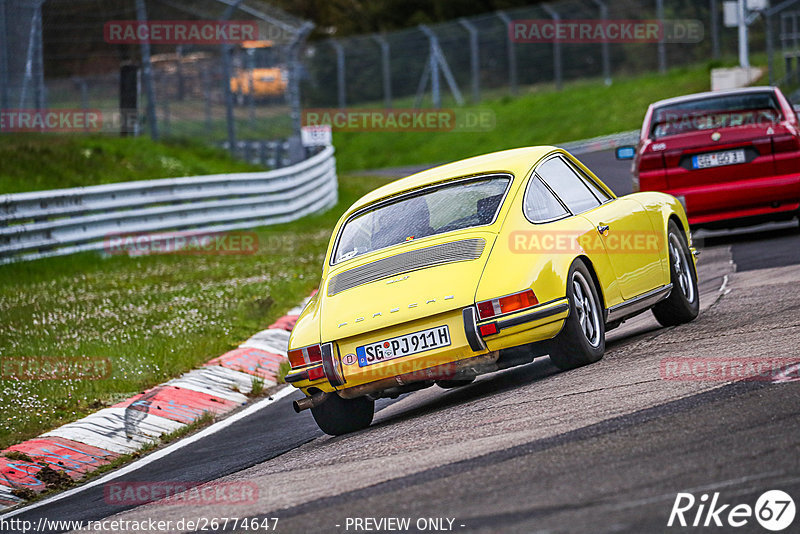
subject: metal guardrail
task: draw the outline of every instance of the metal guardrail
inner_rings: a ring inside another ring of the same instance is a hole
[[[601,151],[627,145],[636,145],[639,140],[640,130],[633,130],[587,139],[563,143],[557,145],[574,155],[578,155],[586,153]]]
[[[34,192],[0,195],[0,264],[101,249],[105,246],[104,240],[113,235],[170,230],[201,230],[205,232],[219,232],[287,222],[336,204],[338,191],[333,147],[327,147],[321,152],[298,164],[272,171],[173,178]]]

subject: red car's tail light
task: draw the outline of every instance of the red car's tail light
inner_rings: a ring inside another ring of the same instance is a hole
[[[313,363],[317,363],[322,361],[321,345],[312,345],[310,346],[289,351],[288,354],[289,361],[292,368],[302,367]]]
[[[528,308],[539,303],[534,293],[530,288],[521,292],[498,298],[479,302],[477,304],[480,319],[483,320],[503,314]]]
[[[639,163],[639,171],[646,171],[664,169],[665,167],[664,161],[663,157],[661,153],[655,154],[651,153],[641,155]]]
[[[800,138],[790,134],[788,135],[777,135],[772,138],[773,153],[787,152],[791,152],[800,150]]]
[[[751,140],[753,146],[758,152],[760,156],[768,155],[773,152],[772,143],[772,137],[762,137]]]
[[[664,163],[667,168],[674,168],[679,166],[683,150],[671,150],[665,152],[663,156],[664,160]]]

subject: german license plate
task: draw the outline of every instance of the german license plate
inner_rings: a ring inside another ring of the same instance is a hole
[[[449,346],[451,342],[448,326],[444,325],[413,333],[399,336],[378,342],[357,347],[356,350],[359,366],[363,367],[389,360],[423,352],[434,349]]]
[[[694,169],[701,169],[706,168],[744,163],[746,162],[744,150],[731,150],[713,153],[697,155],[692,157],[692,165]]]

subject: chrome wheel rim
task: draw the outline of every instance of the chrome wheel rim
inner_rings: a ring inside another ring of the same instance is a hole
[[[670,259],[676,278],[672,284],[677,284],[681,292],[688,302],[694,302],[695,296],[695,290],[690,265],[683,246],[679,239],[675,234],[670,234],[669,247]]]
[[[600,343],[600,316],[598,304],[595,300],[587,280],[581,273],[576,271],[573,276],[572,282],[573,286],[573,300],[579,325],[585,337],[592,347],[597,347]]]

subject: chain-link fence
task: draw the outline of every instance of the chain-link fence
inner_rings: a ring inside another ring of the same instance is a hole
[[[2,107],[6,112],[3,131],[74,131],[82,128],[64,128],[63,110],[96,113],[102,119],[83,126],[87,130],[111,133],[148,134],[155,138],[192,138],[233,149],[235,155],[276,168],[305,157],[300,143],[299,54],[312,25],[256,0],[117,0],[109,3],[97,0],[0,0],[0,31],[3,45],[0,51]],[[45,119],[31,115],[31,111],[62,110],[49,125]]]
[[[790,92],[793,101],[800,100],[800,0],[786,0],[763,11],[768,55],[769,83],[779,85]]]
[[[594,78],[610,84],[616,76],[658,71],[737,54],[737,29],[725,27],[722,22],[722,0],[563,0],[528,7],[506,10],[429,26],[422,26],[395,32],[313,42],[305,53],[310,76],[304,89],[304,100],[309,107],[367,105],[407,107],[434,103],[441,98],[468,102],[491,96],[516,93],[524,86],[559,86],[571,80]],[[687,25],[700,30],[699,36],[663,35],[662,39],[603,42],[588,40],[584,42],[523,42],[515,39],[509,29],[517,21],[562,22],[612,21],[654,21],[671,31]],[[763,22],[756,19],[752,29],[751,51],[762,52],[765,48]],[[431,78],[431,55],[437,56],[439,97],[432,93],[437,82]]]
[[[313,25],[288,15],[262,0],[0,0],[0,104],[3,110],[70,110],[98,112],[102,123],[81,124],[68,129],[195,139],[226,147],[240,157],[276,168],[306,156],[300,140],[301,94],[303,106],[316,108],[357,106],[407,108],[469,103],[541,87],[556,87],[583,78],[611,84],[616,77],[659,70],[736,55],[737,31],[722,24],[722,0],[562,0],[387,33],[305,42]],[[702,31],[692,39],[660,34],[658,40],[522,40],[511,30],[520,20],[534,23],[582,21],[656,21],[668,28],[673,21],[695,22]],[[800,70],[798,17],[789,17],[789,9],[800,10],[800,0],[788,0],[753,15],[750,36],[751,53],[770,52],[771,80],[780,84],[792,80],[784,74]],[[153,24],[191,27],[190,23],[249,24],[255,33],[244,38],[223,40],[210,38],[141,39],[141,35],[113,32]],[[14,128],[7,115],[0,129],[6,131],[47,130],[40,125]]]

